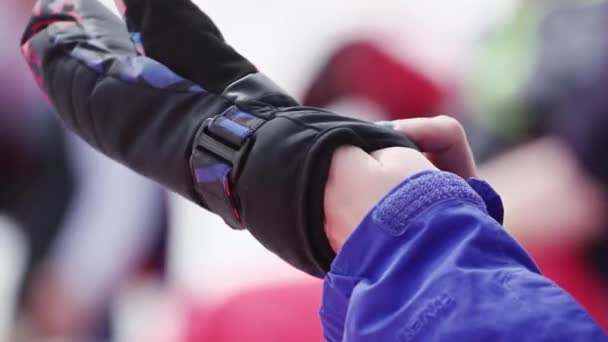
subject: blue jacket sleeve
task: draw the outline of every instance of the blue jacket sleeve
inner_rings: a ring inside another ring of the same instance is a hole
[[[346,243],[333,263],[331,271],[326,278],[321,312],[326,340],[332,341],[604,341],[608,338],[574,299],[542,275],[530,257],[502,228],[498,221],[502,220],[502,206],[499,196],[484,182],[473,180],[468,183],[452,174],[437,172],[426,172],[406,180],[383,199],[368,215]]]

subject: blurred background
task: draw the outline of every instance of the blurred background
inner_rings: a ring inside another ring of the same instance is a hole
[[[608,152],[608,97],[604,93],[608,86],[608,2],[586,0],[464,0],[458,1],[320,0],[258,0],[198,0],[198,4],[215,20],[229,42],[284,88],[309,105],[326,107],[371,121],[448,114],[464,123],[478,160],[482,177],[494,185],[505,201],[507,228],[530,252],[545,274],[573,295],[604,328],[608,330]],[[0,152],[0,341],[33,341],[322,341],[318,311],[322,282],[303,275],[260,247],[248,233],[231,231],[214,216],[144,180],[92,150],[64,130],[33,83],[17,45],[33,1],[4,0],[0,18]]]

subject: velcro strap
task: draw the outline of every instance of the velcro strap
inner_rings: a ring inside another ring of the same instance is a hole
[[[239,212],[238,197],[232,191],[231,176],[239,150],[243,147],[246,140],[266,121],[251,114],[244,112],[234,105],[228,109],[221,115],[206,121],[197,136],[191,161],[192,172],[197,184],[196,190],[210,210],[221,216],[228,225],[236,229],[244,229]]]

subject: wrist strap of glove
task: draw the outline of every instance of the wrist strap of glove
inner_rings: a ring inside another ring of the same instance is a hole
[[[232,180],[238,172],[238,159],[247,152],[248,139],[266,120],[241,110],[236,106],[232,106],[219,116],[205,121],[197,135],[191,159],[191,168],[196,184],[196,190],[210,210],[220,215],[229,226],[235,229],[245,229],[239,210],[239,198],[232,189]]]

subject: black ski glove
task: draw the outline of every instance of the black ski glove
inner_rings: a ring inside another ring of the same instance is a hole
[[[319,109],[300,107],[297,102],[257,71],[255,67],[225,43],[219,31],[207,16],[188,0],[128,0],[126,4],[131,36],[122,22],[95,0],[41,0],[23,38],[23,49],[35,75],[66,123],[92,145],[144,175],[154,179],[219,215],[234,229],[248,229],[266,247],[294,266],[312,275],[324,276],[335,256],[324,233],[324,190],[333,153],[338,146],[355,145],[369,152],[392,146],[415,147],[408,139],[397,132],[365,122],[336,115]],[[136,47],[141,42],[147,57],[138,55]]]

